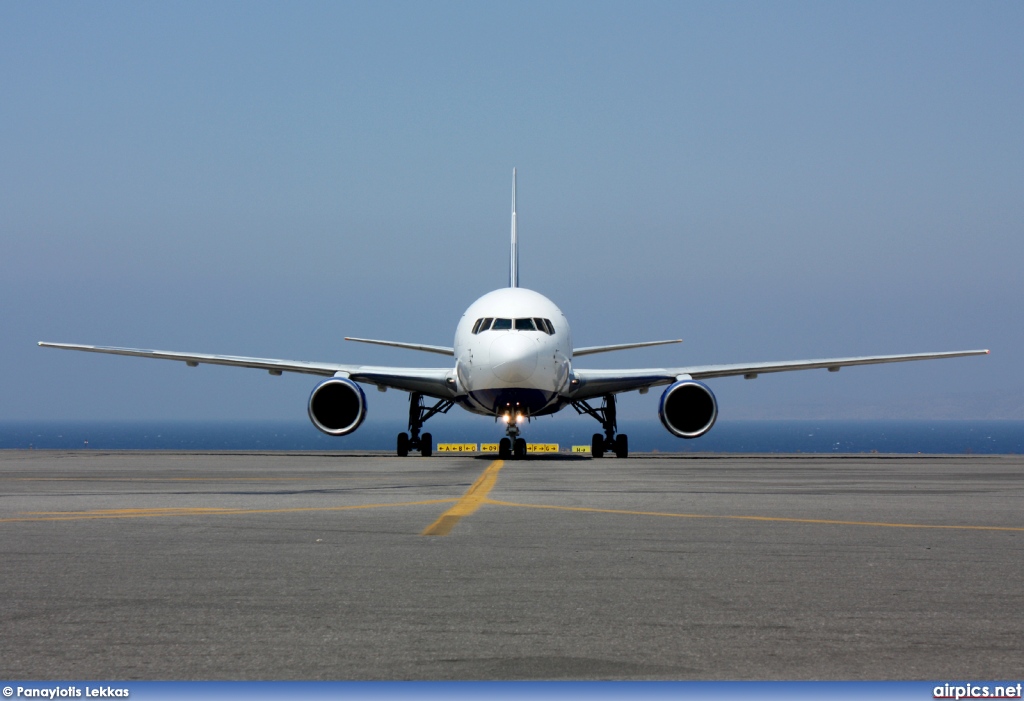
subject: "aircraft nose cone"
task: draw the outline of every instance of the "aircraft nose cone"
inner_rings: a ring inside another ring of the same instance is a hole
[[[538,364],[537,345],[533,339],[519,333],[511,332],[502,335],[495,339],[490,348],[490,359],[493,372],[498,378],[507,382],[519,383],[528,380],[533,374]]]

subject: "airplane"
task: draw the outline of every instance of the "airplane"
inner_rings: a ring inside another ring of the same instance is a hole
[[[528,446],[521,435],[523,424],[536,417],[554,414],[568,407],[597,419],[604,432],[592,434],[591,455],[599,459],[609,452],[622,459],[629,455],[628,436],[617,432],[616,395],[629,391],[646,394],[652,387],[667,385],[659,400],[658,415],[665,428],[678,438],[693,439],[708,433],[718,417],[718,400],[703,380],[731,376],[753,379],[762,374],[814,369],[836,372],[843,367],[989,354],[988,350],[962,351],[636,369],[587,369],[576,366],[575,359],[593,354],[679,343],[681,339],[582,347],[574,347],[569,322],[559,308],[542,294],[519,286],[516,205],[516,172],[513,168],[509,286],[485,294],[470,305],[456,326],[453,347],[350,337],[344,340],[413,350],[454,357],[454,365],[433,368],[372,366],[42,342],[41,347],[180,361],[191,367],[207,364],[263,369],[276,376],[289,371],[328,377],[313,388],[306,409],[315,428],[334,437],[356,432],[366,417],[367,401],[360,385],[374,385],[382,392],[390,388],[409,393],[408,431],[397,435],[396,453],[403,457],[415,451],[428,458],[433,452],[432,434],[422,431],[425,421],[458,405],[469,412],[493,417],[504,425],[505,435],[499,442],[499,459],[525,458]]]

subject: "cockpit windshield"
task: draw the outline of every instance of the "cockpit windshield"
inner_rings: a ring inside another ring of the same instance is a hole
[[[476,321],[472,328],[472,334],[478,334],[490,330],[540,331],[549,335],[554,335],[554,328],[550,320],[542,318],[520,318],[516,319],[498,318],[481,318]]]

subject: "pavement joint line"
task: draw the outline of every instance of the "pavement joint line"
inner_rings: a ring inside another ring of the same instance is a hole
[[[237,515],[341,511],[442,504],[453,503],[454,498],[415,501],[323,507],[301,507],[266,509],[235,509],[216,507],[167,507],[99,510],[76,512],[23,512],[21,517],[0,518],[0,523],[15,522],[60,521],[139,518],[215,515]]]
[[[725,515],[660,512],[552,505],[530,504],[488,499],[482,502],[491,505],[519,508],[542,509],[610,514],[695,519],[743,520],[750,521],[834,525],[866,526],[894,528],[924,529],[967,530],[1024,532],[1024,527],[963,525],[931,524],[913,524],[859,521],[797,518],[793,517],[775,517],[744,515]]]
[[[495,460],[484,471],[457,502],[457,503],[443,514],[433,523],[420,533],[424,536],[448,536],[452,530],[463,518],[472,514],[485,503],[493,503],[488,500],[488,495],[493,488],[497,484],[498,474],[504,464],[504,460]]]

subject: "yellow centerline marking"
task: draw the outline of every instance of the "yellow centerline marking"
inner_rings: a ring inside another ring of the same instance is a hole
[[[551,505],[531,504],[485,499],[484,503],[500,506],[510,507],[598,513],[690,519],[706,519],[735,520],[833,525],[868,526],[894,528],[962,530],[1005,531],[1023,532],[1024,527],[979,526],[969,525],[914,524],[801,518],[740,515],[720,515],[641,511]]]
[[[501,460],[496,460],[490,464],[455,505],[443,514],[420,534],[426,536],[447,536],[462,518],[475,512],[483,503],[495,503],[487,499],[489,493],[497,483],[498,473],[505,463]]]
[[[213,507],[149,508],[96,510],[75,512],[25,512],[23,517],[7,518],[0,518],[0,522],[57,521],[110,519],[222,515],[270,514],[314,512],[326,512],[442,504],[453,503],[454,498],[441,499],[327,507],[303,507],[264,509],[236,509]]]

